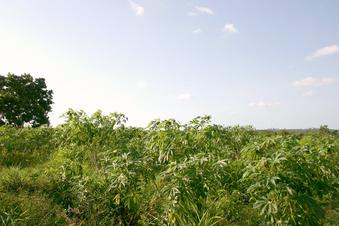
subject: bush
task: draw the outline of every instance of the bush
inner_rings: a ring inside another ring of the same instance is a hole
[[[154,121],[145,129],[125,127],[126,117],[120,114],[104,116],[100,111],[89,117],[83,112],[68,111],[65,125],[52,129],[25,129],[1,128],[1,144],[2,156],[6,156],[0,176],[0,194],[4,201],[0,201],[1,218],[5,224],[24,224],[127,225],[336,225],[338,218],[338,185],[339,171],[337,165],[338,160],[339,140],[335,134],[321,131],[303,134],[295,134],[287,132],[259,132],[250,127],[227,127],[211,124],[209,116],[197,117],[187,124],[181,124],[174,120]],[[45,214],[49,216],[44,221],[38,219]],[[24,159],[30,159],[30,164],[24,164]]]
[[[2,126],[0,129],[0,168],[3,166],[17,166],[22,167],[33,166],[47,160],[52,152],[57,148],[59,141],[54,137],[55,129],[51,128],[18,128]]]

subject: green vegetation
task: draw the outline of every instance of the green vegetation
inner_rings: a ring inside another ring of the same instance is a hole
[[[125,127],[127,119],[124,115],[116,113],[106,116],[98,112],[91,116],[71,110],[65,114],[66,123],[56,128],[22,128],[0,127],[0,225],[255,225],[339,225],[338,204],[338,186],[339,170],[338,163],[339,139],[337,135],[326,128],[316,132],[297,134],[286,132],[259,132],[250,127],[227,127],[211,124],[209,117],[198,117],[183,125],[172,119],[163,121],[158,120],[151,122],[147,128]]]
[[[45,124],[49,124],[48,114],[51,110],[53,92],[52,90],[48,90],[44,78],[39,78],[35,79],[29,74],[24,74],[19,76],[9,73],[7,76],[0,75],[0,125],[6,124],[18,127],[22,127],[25,125],[29,125],[33,127],[38,127]]]

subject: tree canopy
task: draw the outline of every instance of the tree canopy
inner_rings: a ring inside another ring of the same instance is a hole
[[[5,124],[20,127],[27,125],[34,127],[38,127],[45,124],[49,124],[49,119],[48,114],[51,110],[51,104],[53,104],[52,97],[53,99],[53,90],[48,90],[44,78],[34,78],[29,74],[23,74],[19,76],[10,73],[6,76],[0,75],[0,125]]]

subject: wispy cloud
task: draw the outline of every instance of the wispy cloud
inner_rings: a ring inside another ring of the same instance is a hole
[[[196,8],[195,6],[196,11],[200,12],[201,14],[205,14],[214,15],[214,11],[207,7],[196,6]]]
[[[144,7],[132,1],[128,2],[130,3],[130,6],[133,12],[138,16],[143,16],[145,11]]]
[[[252,102],[247,105],[250,107],[260,107],[264,108],[276,106],[281,104],[278,102],[269,102],[259,101],[257,102]]]
[[[320,78],[308,77],[301,80],[298,80],[293,82],[292,85],[296,87],[316,87],[328,85],[338,84],[339,82],[339,78],[333,78],[329,77],[325,78]]]
[[[304,91],[303,96],[313,96],[314,94],[313,90],[309,90],[305,92]]]
[[[193,11],[189,12],[188,15],[189,16],[194,16],[203,14],[210,15],[214,15],[214,11],[211,9],[207,7],[197,6],[196,6]]]
[[[189,93],[185,93],[178,95],[176,98],[179,100],[190,100],[192,97],[193,96]]]
[[[203,32],[204,31],[200,28],[196,28],[198,29],[193,30],[193,33],[198,34]]]
[[[326,46],[317,50],[308,56],[307,55],[306,60],[313,60],[313,59],[322,57],[339,53],[339,45],[329,45],[331,46]]]
[[[225,24],[223,31],[229,33],[236,33],[240,32],[238,30],[234,24],[228,23],[229,24]]]

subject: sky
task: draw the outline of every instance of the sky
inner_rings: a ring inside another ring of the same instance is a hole
[[[42,77],[46,79],[47,86],[54,91],[53,111],[49,114],[53,126],[64,121],[60,116],[70,108],[92,113],[100,108],[104,113],[123,112],[129,119],[129,125],[145,126],[152,120],[174,118],[184,123],[199,115],[211,115],[214,123],[226,125],[252,125],[258,129],[271,128],[312,128],[325,125],[339,130],[339,0],[282,0],[278,1],[266,0],[204,0],[199,1],[179,0],[100,0],[96,1],[82,0],[60,0],[56,1],[34,0],[0,0],[0,75],[11,73],[18,74],[29,73],[34,77]]]

